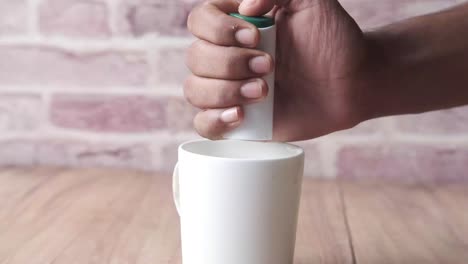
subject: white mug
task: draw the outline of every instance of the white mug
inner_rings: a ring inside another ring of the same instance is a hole
[[[179,159],[174,172],[173,186],[175,203],[181,219],[182,264],[293,264],[298,212],[304,164],[304,151],[296,146],[284,143],[225,140],[217,141],[200,140],[182,144],[179,148]]]

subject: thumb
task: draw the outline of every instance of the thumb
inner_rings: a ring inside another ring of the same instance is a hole
[[[259,16],[264,15],[271,11],[274,7],[275,5],[280,4],[287,1],[283,0],[239,0],[241,1],[241,3],[239,7],[239,13],[243,15],[250,16]]]

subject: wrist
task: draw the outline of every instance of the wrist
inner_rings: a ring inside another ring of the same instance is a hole
[[[362,121],[381,117],[396,114],[394,107],[395,97],[397,97],[398,89],[389,88],[398,86],[397,81],[393,76],[399,75],[396,72],[400,66],[396,65],[400,62],[396,59],[396,54],[390,54],[386,46],[391,44],[385,40],[387,37],[384,32],[366,32],[364,35],[366,48],[365,57],[363,64],[363,69],[357,79],[356,88],[358,91],[358,96],[359,109]]]
[[[358,123],[366,121],[370,119],[376,118],[381,116],[379,112],[380,112],[377,102],[379,101],[378,98],[377,91],[382,85],[383,80],[377,77],[382,70],[376,68],[380,67],[379,61],[381,60],[379,57],[379,52],[376,51],[377,47],[375,46],[374,39],[371,38],[364,32],[365,42],[364,57],[359,71],[358,71],[351,84],[354,96],[353,99],[357,114],[357,119]]]

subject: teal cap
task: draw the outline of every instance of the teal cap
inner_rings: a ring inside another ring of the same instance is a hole
[[[241,15],[238,13],[231,13],[230,15],[237,18],[244,20],[254,25],[258,28],[266,28],[275,25],[275,22],[273,18],[264,16],[254,16],[256,17],[246,16]]]

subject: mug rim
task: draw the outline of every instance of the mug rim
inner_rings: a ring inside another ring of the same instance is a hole
[[[255,142],[267,144],[270,143],[275,143],[294,148],[298,150],[296,154],[286,155],[283,157],[261,158],[242,158],[224,157],[211,155],[203,154],[188,150],[185,147],[192,144],[199,143],[208,142],[225,141],[229,141],[227,140],[220,140],[198,139],[194,139],[196,140],[191,140],[183,143],[179,145],[178,150],[179,154],[184,153],[195,156],[195,157],[215,159],[218,160],[237,162],[263,162],[276,161],[289,160],[299,158],[304,156],[304,149],[301,147],[290,143],[284,142],[261,142],[255,141]],[[230,141],[235,141],[237,140],[228,140]],[[254,142],[252,141],[246,141],[249,142]]]

